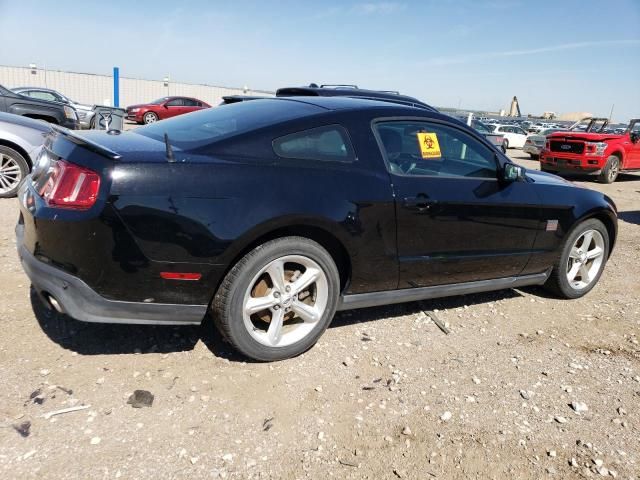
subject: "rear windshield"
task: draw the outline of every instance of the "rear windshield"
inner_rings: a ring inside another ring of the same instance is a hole
[[[232,136],[270,125],[318,113],[324,110],[314,105],[298,102],[282,100],[252,100],[207,109],[165,120],[132,130],[132,132],[158,140],[164,141],[165,132],[168,136],[171,144],[183,150],[190,150],[202,147]]]

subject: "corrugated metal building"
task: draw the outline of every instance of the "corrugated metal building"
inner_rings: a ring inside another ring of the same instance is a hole
[[[77,102],[88,104],[107,105],[113,105],[113,77],[109,75],[102,75],[59,71],[25,67],[0,66],[0,84],[8,88],[27,86],[42,87],[53,89],[58,91]],[[129,105],[149,102],[164,96],[174,95],[195,97],[215,106],[220,103],[222,96],[239,94],[256,95],[273,95],[273,92],[198,84],[190,84],[171,81],[134,79],[120,76],[120,106],[125,107]]]

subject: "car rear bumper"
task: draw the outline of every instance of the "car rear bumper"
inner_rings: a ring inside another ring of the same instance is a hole
[[[207,305],[193,305],[146,303],[108,300],[100,295],[79,278],[45,263],[33,256],[23,244],[24,227],[21,223],[16,226],[17,247],[21,263],[34,288],[55,308],[77,320],[88,322],[107,323],[182,325],[187,324],[200,324],[207,311]]]

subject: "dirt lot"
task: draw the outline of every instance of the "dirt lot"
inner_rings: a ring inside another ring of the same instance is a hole
[[[620,212],[619,241],[599,286],[584,299],[565,302],[548,297],[540,288],[507,291],[341,313],[316,347],[297,359],[271,364],[246,363],[222,343],[209,321],[201,327],[152,327],[84,324],[51,316],[29,293],[29,285],[16,256],[13,230],[18,211],[16,200],[0,200],[0,314],[3,330],[0,351],[0,479],[299,478],[577,478],[607,475],[640,479],[640,283],[635,275],[640,271],[640,176],[624,175],[612,186],[581,180],[579,184],[605,192],[616,200]],[[126,401],[135,389],[149,390],[155,397],[151,407],[133,408]],[[421,308],[434,309],[452,331],[446,336],[422,312]],[[45,419],[46,412],[85,404],[89,408]],[[577,414],[569,404],[580,401],[587,410]]]

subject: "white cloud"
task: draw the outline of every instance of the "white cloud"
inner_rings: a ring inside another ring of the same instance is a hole
[[[629,40],[613,40],[576,42],[536,48],[504,51],[491,51],[474,54],[445,56],[437,57],[431,59],[424,63],[430,65],[441,65],[464,64],[496,58],[518,56],[535,55],[535,54],[567,50],[586,48],[593,48],[607,46],[613,46],[636,45],[640,44],[640,39],[633,39]]]
[[[396,2],[387,2],[384,1],[380,2],[372,2],[360,3],[353,6],[351,10],[354,13],[365,15],[389,14],[398,12],[404,10],[407,6],[405,4]]]

